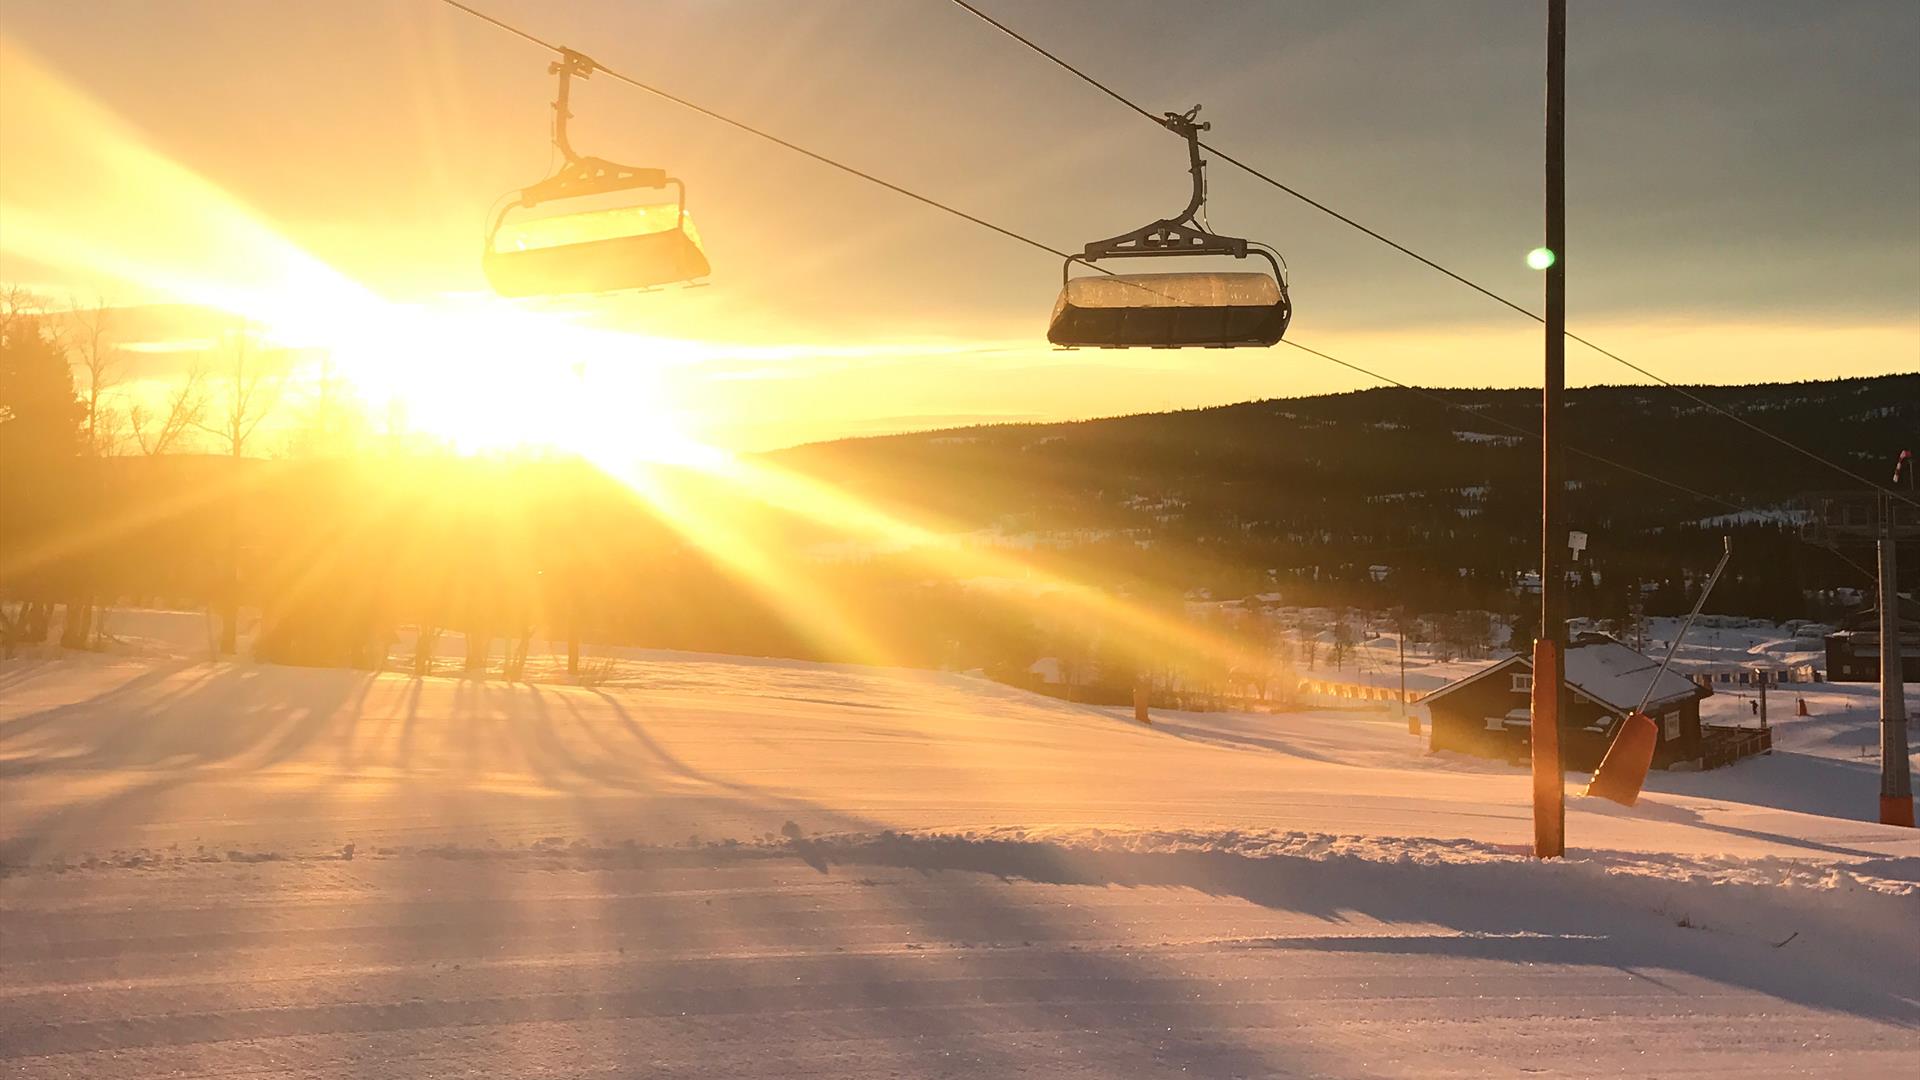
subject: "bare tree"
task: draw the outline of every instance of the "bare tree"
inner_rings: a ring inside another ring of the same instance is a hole
[[[324,354],[299,407],[287,440],[288,454],[298,457],[321,457],[351,453],[359,444],[365,433],[365,421],[350,383],[334,365],[330,354]]]
[[[124,354],[109,341],[116,310],[98,296],[91,305],[69,304],[79,369],[85,374],[85,385],[81,388],[87,449],[94,457],[103,456],[112,450],[115,442],[113,415],[105,406],[105,396],[124,379]]]
[[[99,460],[112,451],[117,440],[113,432],[115,414],[104,406],[107,393],[122,380],[123,354],[111,343],[110,334],[115,311],[98,296],[90,307],[71,300],[68,306],[71,351],[84,378],[79,391],[84,454],[97,460],[85,474],[90,490],[83,498],[97,507],[104,498]],[[82,586],[67,602],[62,645],[71,648],[97,647],[104,632],[97,591],[98,567],[82,570]]]
[[[254,345],[247,328],[242,325],[230,335],[230,347],[217,385],[218,397],[193,425],[220,440],[223,451],[233,458],[241,457],[257,428],[278,404],[284,381],[284,370]]]
[[[43,299],[37,294],[23,286],[16,284],[0,285],[0,342],[10,340],[17,326],[39,318],[44,314],[46,306]]]
[[[239,573],[239,515],[238,466],[254,433],[279,402],[285,369],[269,362],[269,356],[256,349],[246,326],[241,325],[231,334],[228,356],[219,386],[219,397],[207,416],[196,426],[219,439],[236,470],[235,483],[227,496],[227,537],[224,580],[219,601],[222,624],[218,651],[230,655],[236,652],[240,586]]]
[[[197,360],[182,380],[169,389],[157,408],[138,400],[127,408],[127,420],[142,454],[153,455],[165,454],[175,449],[188,431],[201,426],[207,407],[206,377],[204,368]]]
[[[1328,654],[1330,663],[1337,669],[1342,668],[1347,658],[1352,652],[1355,642],[1355,636],[1349,615],[1344,609],[1337,613],[1333,630],[1333,637]]]

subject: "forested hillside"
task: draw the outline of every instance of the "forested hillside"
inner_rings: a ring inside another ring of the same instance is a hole
[[[470,640],[527,639],[537,630],[600,641],[759,654],[1016,670],[1072,641],[1135,634],[1056,601],[1059,590],[1086,590],[1182,622],[1181,596],[1432,615],[1493,612],[1525,640],[1534,608],[1527,577],[1539,559],[1537,397],[1524,391],[1436,391],[1453,409],[1413,392],[1386,390],[1074,423],[986,427],[809,445],[741,462],[738,477],[664,466],[626,482],[577,460],[371,453],[350,457],[85,456],[54,442],[0,494],[0,594],[18,642],[44,641],[55,607],[66,606],[69,645],[87,644],[88,611],[130,603],[260,610],[262,657],[344,665],[378,653],[397,626],[460,628]],[[1796,499],[1847,479],[1665,389],[1602,388],[1574,394],[1572,444],[1601,458],[1570,455],[1570,522],[1591,538],[1571,599],[1572,615],[1678,614],[1730,534],[1736,555],[1710,610],[1772,618],[1829,617],[1858,604],[1871,548],[1832,553],[1803,539]],[[1693,392],[1862,474],[1883,479],[1897,450],[1920,440],[1920,375]],[[812,624],[825,612],[847,630],[825,634]],[[767,478],[799,476],[803,499]]]
[[[1522,390],[1404,390],[1387,389],[1072,423],[1006,425],[815,444],[775,454],[779,462],[887,502],[915,505],[960,524],[1067,545],[1147,574],[1174,555],[1216,593],[1239,596],[1274,584],[1294,602],[1403,603],[1430,610],[1469,605],[1494,607],[1538,561],[1539,461],[1537,392]],[[1587,565],[1600,571],[1575,603],[1595,613],[1624,604],[1623,589],[1647,582],[1655,610],[1680,605],[1685,575],[1711,566],[1722,534],[1734,535],[1736,556],[1715,608],[1784,617],[1810,613],[1808,591],[1864,584],[1859,569],[1800,540],[1796,502],[1805,493],[1861,486],[1664,387],[1618,386],[1575,390],[1569,400],[1568,507],[1571,525],[1591,535]],[[1896,452],[1920,442],[1920,374],[1806,383],[1684,389],[1858,473],[1884,483]]]

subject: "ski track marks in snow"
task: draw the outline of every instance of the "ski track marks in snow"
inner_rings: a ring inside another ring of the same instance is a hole
[[[1912,925],[1914,884],[1907,865],[1812,872],[1774,860],[1696,860],[1601,856],[1544,864],[1473,842],[1423,844],[1303,834],[1140,834],[1039,830],[811,836],[658,848],[548,838],[520,848],[440,848],[316,858],[101,862],[91,869],[33,869],[7,879],[0,1054],[20,1076],[310,1075],[1101,1076],[1891,1075],[1913,1050],[1920,977],[1887,962]]]
[[[1166,715],[1158,728],[960,676],[788,663],[650,654],[634,668],[643,684],[583,690],[234,665],[80,660],[0,665],[0,1072],[28,1077],[271,1076],[1345,1076],[1898,1074],[1920,1049],[1920,979],[1911,940],[1920,909],[1920,845],[1909,832],[1795,811],[1803,803],[1849,805],[1867,774],[1848,763],[1785,753],[1713,774],[1664,776],[1634,810],[1571,799],[1572,858],[1544,864],[1524,857],[1526,776],[1498,764],[1430,758],[1394,720],[1364,714]],[[1822,740],[1857,722],[1822,716]],[[1834,787],[1782,798],[1781,783]]]

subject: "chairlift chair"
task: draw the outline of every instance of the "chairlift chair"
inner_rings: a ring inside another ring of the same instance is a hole
[[[548,70],[559,77],[554,119],[554,144],[565,160],[554,175],[518,191],[493,219],[483,255],[483,271],[496,293],[512,297],[611,292],[693,281],[710,273],[710,266],[685,208],[685,185],[662,169],[630,167],[574,152],[567,135],[570,79],[589,76],[597,66],[590,58],[567,48]],[[671,185],[675,192],[674,202],[602,208],[520,220],[509,226],[503,243],[502,231],[511,212],[555,202],[647,189],[659,190]]]
[[[1062,268],[1063,287],[1052,313],[1047,337],[1052,344],[1068,347],[1269,347],[1281,341],[1291,316],[1284,263],[1265,245],[1213,233],[1204,223],[1205,177],[1197,134],[1211,126],[1196,121],[1199,105],[1186,113],[1167,113],[1161,123],[1188,142],[1193,191],[1189,204],[1179,215],[1112,238],[1088,243],[1081,254],[1069,256]],[[1071,275],[1075,262],[1091,267],[1104,258],[1226,256],[1244,260],[1251,253],[1267,260],[1272,272],[1207,272]]]

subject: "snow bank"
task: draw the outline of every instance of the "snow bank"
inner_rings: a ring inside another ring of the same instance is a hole
[[[354,860],[486,862],[532,869],[719,867],[734,863],[799,860],[823,875],[871,865],[931,873],[977,874],[1049,885],[1189,889],[1310,915],[1336,924],[1357,917],[1416,928],[1439,925],[1478,935],[1599,933],[1598,912],[1642,911],[1673,920],[1674,925],[1807,949],[1838,950],[1869,956],[1910,948],[1909,930],[1920,917],[1920,856],[1857,861],[1689,856],[1599,851],[1544,863],[1515,848],[1469,841],[1265,831],[1119,831],[1079,828],[997,828],[810,835],[791,819],[779,831],[748,838],[655,845],[549,836],[525,844],[324,850],[300,855],[280,850],[135,851],[63,860],[12,873],[53,874],[182,870],[201,863],[281,864],[288,871]]]

